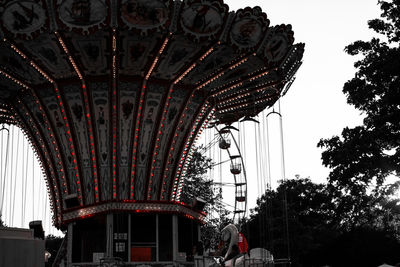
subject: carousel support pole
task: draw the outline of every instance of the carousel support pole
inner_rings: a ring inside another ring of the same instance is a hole
[[[177,261],[178,257],[178,219],[177,215],[173,215],[172,220],[172,229],[173,247],[173,259],[174,263]]]
[[[106,249],[106,253],[105,257],[108,258],[114,257],[113,256],[113,214],[111,213],[112,214],[107,214],[107,222],[106,220],[107,230],[106,234],[107,238]]]
[[[67,234],[68,235],[67,240],[67,267],[72,266],[72,245],[74,240],[73,239],[73,223],[69,223],[68,225],[68,229]]]
[[[159,250],[160,246],[159,241],[159,216],[160,215],[156,214],[156,262],[159,262]]]

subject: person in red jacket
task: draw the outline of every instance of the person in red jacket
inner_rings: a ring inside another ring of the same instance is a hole
[[[240,253],[243,254],[247,253],[248,249],[248,244],[247,240],[243,234],[241,233],[239,233],[238,240],[238,245]]]

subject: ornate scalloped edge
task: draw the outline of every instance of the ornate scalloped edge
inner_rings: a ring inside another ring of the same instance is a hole
[[[292,46],[294,42],[294,32],[292,31],[292,27],[290,24],[286,25],[287,24],[280,24],[282,25],[277,25],[270,28],[266,35],[265,39],[260,47],[258,51],[258,54],[262,55],[267,65],[280,65],[281,62],[284,61]],[[273,40],[273,38],[279,37],[280,36],[284,37],[287,44],[285,52],[280,58],[271,60],[270,55],[268,55],[266,51],[270,43],[269,42]]]
[[[44,0],[36,1],[33,3],[40,5],[46,15],[46,17],[43,24],[40,28],[36,30],[31,32],[30,34],[22,33],[16,33],[12,31],[9,30],[4,26],[2,17],[7,7],[15,3],[20,2],[22,1],[18,0],[15,0],[17,1],[10,1],[5,3],[5,5],[1,6],[0,9],[1,10],[0,17],[1,17],[0,22],[0,27],[3,31],[3,35],[7,36],[8,35],[14,37],[11,39],[16,38],[18,38],[26,40],[31,40],[35,38],[42,33],[47,31],[48,30],[50,26],[49,13],[49,8],[48,3]]]
[[[122,6],[127,0],[123,1],[123,0],[119,2],[118,13],[118,19],[120,23],[121,26],[126,29],[136,32],[142,36],[147,36],[154,32],[159,31],[164,31],[169,28],[173,19],[175,7],[177,2],[176,2],[172,0],[156,0],[164,4],[168,11],[168,16],[166,20],[160,24],[158,25],[147,27],[142,27],[142,28],[129,23],[124,18],[122,14]]]
[[[112,202],[85,207],[70,211],[65,211],[63,215],[63,223],[79,219],[81,219],[98,214],[106,212],[119,211],[130,211],[133,213],[164,213],[183,214],[187,217],[193,219],[203,222],[206,215],[202,212],[198,212],[178,202],[143,202],[127,201],[125,202]]]
[[[186,36],[190,39],[195,42],[200,42],[206,40],[212,40],[221,35],[221,34],[225,28],[226,23],[228,15],[229,6],[225,4],[222,0],[184,0],[183,4],[179,13],[179,30],[182,30]],[[202,33],[204,34],[194,32],[184,25],[183,20],[182,22],[184,12],[190,8],[195,5],[202,6],[207,6],[215,10],[221,17],[221,24],[219,28],[210,33]]]
[[[111,16],[110,0],[96,0],[104,3],[106,14],[106,15],[102,20],[97,23],[93,25],[83,26],[79,26],[69,25],[67,24],[61,19],[59,11],[60,6],[66,1],[64,0],[52,0],[53,2],[53,11],[55,14],[55,20],[57,25],[57,29],[60,29],[65,30],[65,29],[79,33],[83,35],[88,35],[96,31],[106,27],[106,26],[110,24]]]
[[[240,51],[240,52],[251,51],[255,48],[261,43],[266,32],[269,27],[270,23],[269,19],[267,18],[267,14],[262,11],[260,7],[257,6],[252,8],[248,7],[243,9],[239,9],[236,14],[234,21],[232,22],[229,34],[229,42],[232,46]],[[259,23],[261,30],[260,36],[258,40],[253,45],[247,46],[242,45],[233,39],[233,28],[235,24],[245,20],[253,20]]]
[[[57,227],[61,225],[62,221],[61,206],[59,211],[58,211],[53,198],[55,198],[56,197],[51,194],[50,184],[49,183],[50,177],[46,174],[46,170],[44,166],[45,165],[42,161],[39,155],[40,155],[39,150],[36,143],[33,141],[33,137],[29,134],[28,135],[28,130],[26,129],[24,124],[21,120],[17,114],[17,113],[11,106],[12,113],[14,113],[15,123],[16,126],[21,129],[22,132],[32,149],[36,157],[36,159],[39,164],[39,166],[45,181],[47,191],[50,200],[53,199],[53,201],[49,201],[50,205],[50,210],[54,211],[53,212],[52,221],[53,221],[53,225]],[[21,94],[24,90],[28,90],[26,89],[22,89]]]

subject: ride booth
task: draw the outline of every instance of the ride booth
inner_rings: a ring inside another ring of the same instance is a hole
[[[96,215],[68,224],[68,248],[67,263],[71,266],[95,266],[107,262],[117,264],[122,262],[126,266],[132,266],[144,264],[161,266],[172,265],[188,265],[188,258],[191,254],[192,250],[200,241],[200,227],[204,213],[182,204],[172,204],[169,208],[181,211],[175,212],[140,210],[129,212],[122,211]]]

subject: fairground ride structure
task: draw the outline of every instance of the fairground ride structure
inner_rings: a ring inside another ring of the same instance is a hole
[[[205,216],[200,207],[180,202],[181,188],[196,140],[211,119],[218,124],[230,124],[244,117],[250,117],[271,106],[285,93],[301,63],[305,44],[295,44],[291,25],[270,26],[266,15],[258,7],[229,12],[228,6],[221,0],[189,0],[185,1],[159,0],[41,0],[35,1],[17,0],[13,1],[1,1],[0,41],[0,123],[14,124],[22,129],[32,144],[46,178],[53,216],[54,226],[67,231],[67,263],[76,266],[94,262],[100,257],[119,257],[125,262],[151,262],[166,263],[180,260],[180,253],[197,242],[199,237],[198,226]]]

